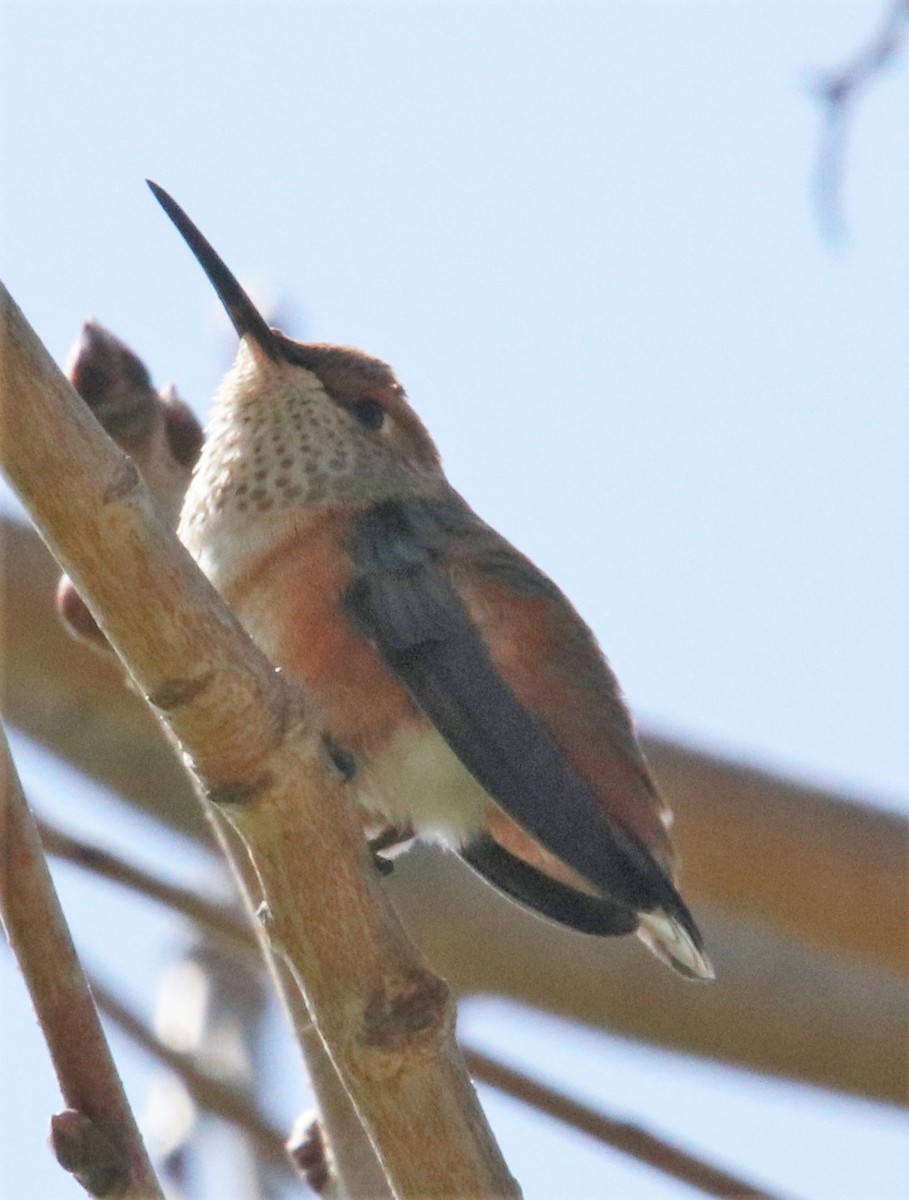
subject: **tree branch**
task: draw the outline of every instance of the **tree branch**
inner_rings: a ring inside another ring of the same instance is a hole
[[[258,945],[254,932],[238,915],[234,909],[207,899],[196,891],[173,884],[126,861],[122,857],[63,831],[45,820],[39,819],[36,824],[45,853],[77,866],[97,876],[119,884],[168,907],[193,922],[208,933],[236,951],[257,953]]]
[[[3,469],[140,689],[178,737],[209,802],[230,818],[249,848],[267,904],[269,937],[304,992],[317,1027],[381,1159],[396,1196],[516,1195],[516,1189],[489,1130],[454,1042],[452,1005],[446,987],[425,967],[381,895],[351,806],[313,725],[303,697],[261,656],[157,514],[134,466],[106,438],[4,292],[2,377]]]
[[[904,975],[909,971],[909,821],[905,816],[775,776],[769,772],[727,762],[660,738],[645,738],[647,756],[676,814],[674,831],[680,851],[686,891],[737,918],[761,923],[813,947]]]
[[[92,1195],[144,1200],[164,1200],[119,1079],[51,881],[40,843],[0,726],[0,909],[6,934],[24,976],[51,1056],[63,1097],[70,1111],[53,1119],[51,1141],[58,1159]]]
[[[472,1048],[464,1047],[465,1058],[474,1077],[507,1094],[662,1173],[721,1200],[773,1200],[770,1194],[739,1178],[719,1169],[676,1147],[635,1124],[609,1118],[593,1109]]]
[[[823,948],[840,951],[888,969],[909,970],[909,894],[906,865],[909,823],[903,816],[713,756],[670,740],[644,735],[646,753],[676,813],[675,833],[683,864],[686,893],[751,919],[770,922],[777,928]],[[58,573],[30,530],[0,517],[0,556],[3,560],[4,711],[17,726],[143,810],[186,834],[211,839],[184,775],[140,699],[124,687],[117,667],[86,651],[63,632],[52,602]]]
[[[115,443],[131,456],[173,529],[204,435],[198,421],[171,389],[155,392],[147,368],[134,352],[95,322],[87,323],[69,359],[68,376]],[[389,1194],[388,1185],[373,1148],[312,1023],[301,994],[286,965],[275,956],[261,926],[256,926],[257,940],[292,1030],[297,1033],[309,1077],[323,1115],[319,1123],[322,1184],[334,1196],[368,1196],[377,1200]],[[262,901],[259,878],[232,826],[212,812],[214,831],[251,911]],[[85,604],[65,575],[57,590],[57,606],[62,617],[76,635],[110,654],[110,649]],[[326,1146],[326,1133],[330,1130],[331,1147]]]
[[[857,100],[897,57],[902,48],[909,25],[909,0],[891,0],[878,29],[867,46],[860,51],[839,71],[825,75],[818,84],[816,90],[822,104],[825,127],[816,170],[815,185],[821,228],[831,240],[840,240],[844,231],[842,210],[842,179],[849,121]]]

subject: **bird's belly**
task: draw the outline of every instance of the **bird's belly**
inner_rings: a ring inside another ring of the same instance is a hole
[[[378,751],[361,763],[357,779],[357,802],[361,807],[386,819],[391,825],[410,825],[416,834],[454,848],[462,846],[482,829],[490,801],[488,795],[429,723],[422,719],[399,728]]]

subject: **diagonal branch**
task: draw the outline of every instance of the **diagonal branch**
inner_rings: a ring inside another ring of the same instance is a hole
[[[127,1101],[78,960],[5,739],[0,728],[0,911],[6,933],[24,976],[53,1061],[63,1097],[70,1111],[54,1119],[51,1138],[59,1160],[95,1196],[119,1196],[127,1200],[162,1200],[162,1195]]]
[[[507,1094],[664,1174],[721,1200],[773,1200],[770,1194],[739,1178],[715,1167],[667,1142],[635,1124],[610,1118],[556,1090],[474,1049],[464,1047],[465,1058],[474,1077]]]
[[[649,738],[646,752],[677,814],[676,831],[685,871],[696,897],[716,913],[708,933],[720,968],[720,980],[694,1003],[688,991],[663,978],[632,946],[601,944],[560,931],[506,902],[451,858],[427,848],[410,852],[383,886],[426,954],[460,995],[491,992],[629,1036],[815,1084],[905,1105],[906,1071],[891,1047],[904,1039],[909,892],[906,869],[909,834],[905,817],[673,743]],[[31,530],[0,520],[4,559],[4,708],[21,728],[174,829],[207,829],[184,774],[139,697],[124,686],[115,668],[64,635],[52,605],[58,572]],[[459,931],[467,925],[476,933],[466,940]]]
[[[67,375],[109,436],[131,457],[172,529],[204,437],[200,423],[171,388],[155,392],[147,367],[131,349],[97,323],[88,322],[70,356]],[[373,1147],[311,1021],[302,996],[286,965],[277,959],[262,929],[257,927],[258,942],[291,1029],[297,1032],[310,1081],[322,1113],[318,1143],[325,1151],[328,1130],[332,1148],[321,1164],[332,1193],[379,1198],[389,1196],[388,1185]],[[110,650],[92,615],[67,576],[62,577],[56,592],[57,610],[72,633],[105,653],[99,656],[109,660]],[[262,900],[259,880],[240,840],[227,822],[214,816],[211,827],[252,909]],[[183,805],[186,815],[200,811],[192,801]],[[119,686],[118,701],[129,693]]]
[[[447,988],[427,967],[404,933],[377,885],[352,808],[299,690],[288,684],[256,649],[156,512],[134,466],[114,447],[59,372],[4,291],[0,393],[4,431],[2,467],[139,688],[180,741],[209,804],[229,817],[242,836],[261,880],[269,938],[304,993],[317,1028],[382,1161],[397,1197],[461,1194],[511,1196],[517,1192],[476,1099],[454,1039],[452,1002]]]
[[[676,814],[675,832],[687,885],[696,903],[708,902],[751,922],[768,923],[783,934],[885,969],[905,972],[909,963],[909,896],[906,867],[909,826],[905,817],[861,800],[800,784],[763,770],[737,764],[677,742],[644,735],[646,754]],[[121,674],[99,655],[89,653],[65,634],[52,605],[57,572],[30,529],[0,517],[0,553],[3,557],[4,709],[11,722],[57,754],[167,825],[200,838],[208,833],[199,807],[192,804],[189,783],[139,698],[123,686]],[[493,894],[477,880],[472,890],[487,898]]]
[[[46,853],[84,869],[100,877],[119,884],[160,903],[187,918],[233,949],[248,952],[258,950],[254,933],[235,911],[225,905],[211,901],[194,890],[173,884],[128,862],[120,856],[61,830],[46,820],[38,819],[37,826],[41,841]]]

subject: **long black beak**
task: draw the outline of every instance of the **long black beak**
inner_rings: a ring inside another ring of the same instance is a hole
[[[284,358],[278,339],[217,253],[179,205],[161,188],[149,179],[145,181],[186,242],[203,269],[225,308],[240,338],[248,337],[276,362]]]

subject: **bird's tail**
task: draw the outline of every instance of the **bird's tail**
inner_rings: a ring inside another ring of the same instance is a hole
[[[678,920],[660,908],[649,912],[639,912],[637,936],[655,955],[685,977],[693,980],[708,981],[715,979],[714,969],[702,946]]]

